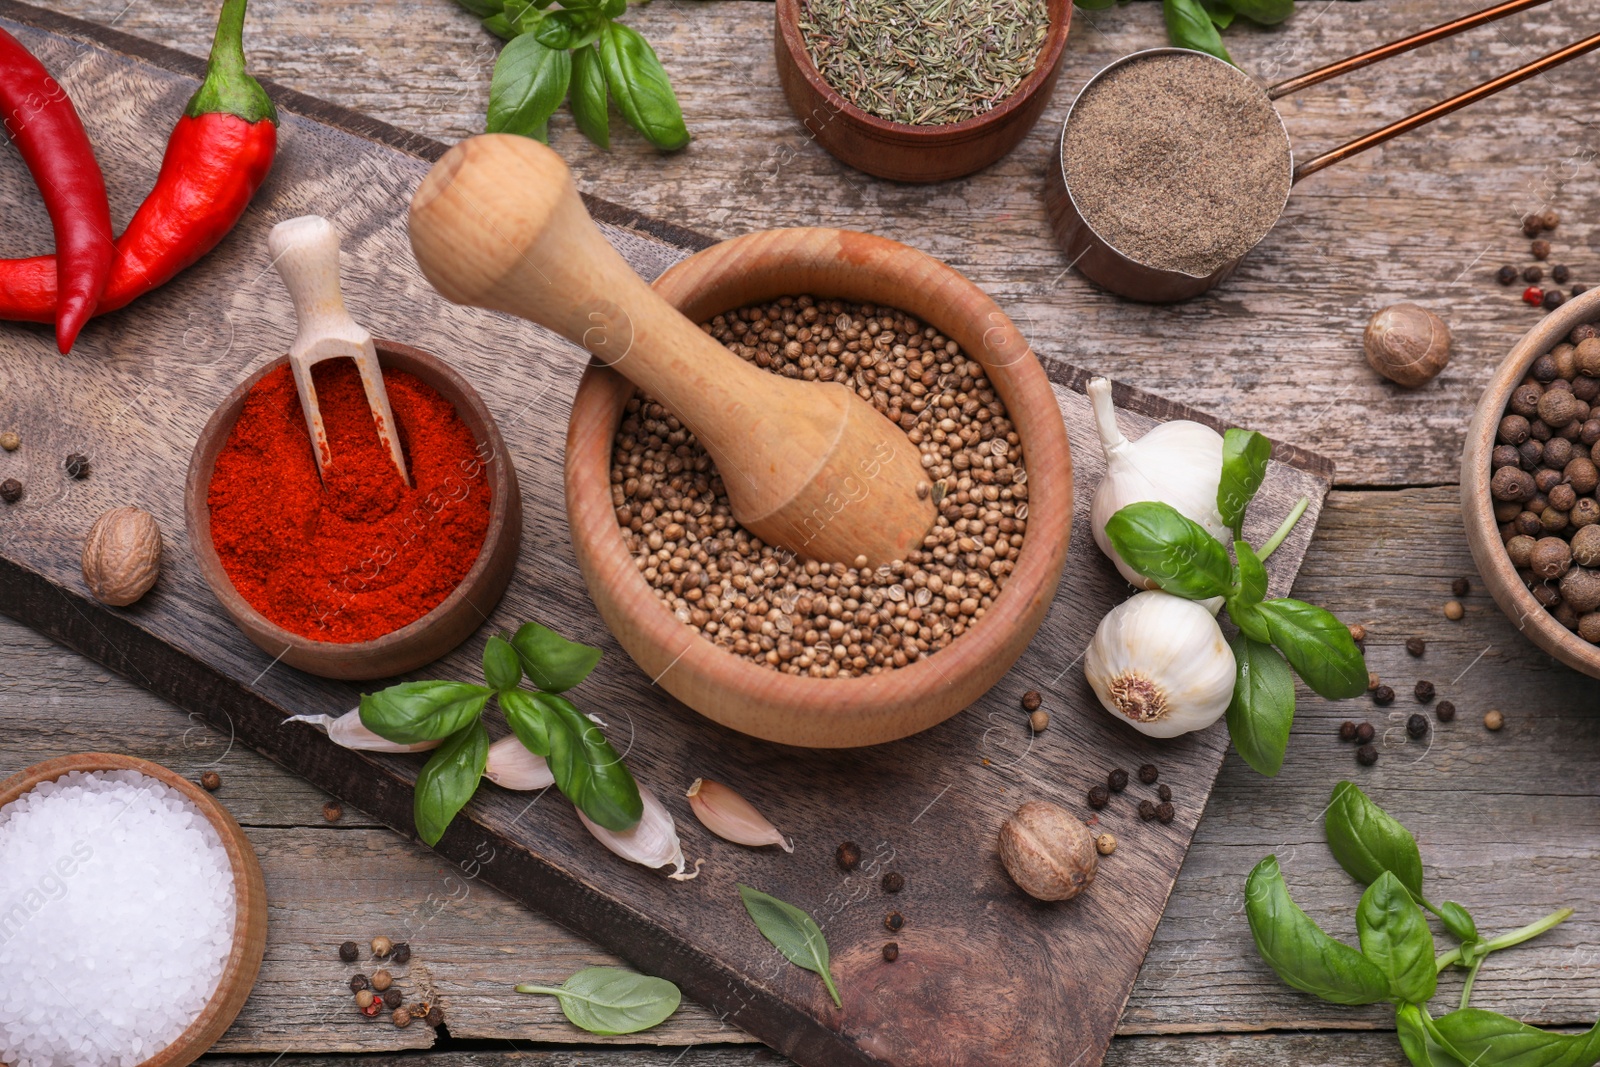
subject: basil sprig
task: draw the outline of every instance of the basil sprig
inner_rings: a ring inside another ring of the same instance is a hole
[[[433,846],[480,786],[490,744],[481,716],[491,697],[497,700],[512,730],[526,748],[549,761],[556,787],[593,822],[613,831],[626,831],[638,824],[644,807],[635,780],[595,722],[558,694],[579,684],[597,665],[602,650],[570,641],[546,627],[529,622],[511,636],[492,635],[486,643],[482,659],[486,685],[444,681],[407,682],[361,698],[360,715],[364,726],[387,740],[407,744],[443,739],[418,776],[414,799],[414,819],[420,839]],[[533,691],[521,687],[524,676],[536,687]]]
[[[1207,52],[1228,62],[1233,62],[1221,40],[1220,31],[1228,28],[1238,15],[1262,25],[1272,25],[1284,21],[1294,12],[1294,0],[1163,0],[1163,15],[1171,45]],[[1074,0],[1075,6],[1086,11],[1100,11],[1124,4],[1130,0]],[[474,6],[469,0],[457,0],[465,6]]]
[[[1351,698],[1365,691],[1368,677],[1364,658],[1345,625],[1323,608],[1290,598],[1267,598],[1268,578],[1264,563],[1302,516],[1308,502],[1302,498],[1273,536],[1256,549],[1241,537],[1245,516],[1266,477],[1272,443],[1261,434],[1234,428],[1226,431],[1216,506],[1233,534],[1233,554],[1207,530],[1166,503],[1147,501],[1124,506],[1108,520],[1105,532],[1116,552],[1129,566],[1168,593],[1197,601],[1220,597],[1239,633],[1231,642],[1236,664],[1236,685],[1226,717],[1231,738],[1244,760],[1262,775],[1274,776],[1281,770],[1296,706],[1292,670],[1314,691],[1327,699]]]
[[[1292,902],[1275,857],[1266,857],[1251,873],[1246,884],[1246,913],[1259,953],[1287,984],[1337,1004],[1363,1004],[1386,1000],[1395,1005],[1397,1035],[1403,1052],[1415,1067],[1587,1067],[1600,1063],[1600,1024],[1582,1034],[1550,1033],[1498,1014],[1468,1006],[1479,967],[1489,954],[1520,944],[1560,924],[1573,913],[1565,908],[1521,929],[1485,941],[1465,907],[1449,902],[1434,907],[1423,895],[1423,871],[1416,843],[1410,832],[1351,783],[1341,781],[1334,791],[1324,819],[1327,838],[1336,859],[1347,872],[1367,886],[1356,912],[1360,952],[1331,937]],[[1426,1006],[1436,994],[1438,974],[1451,965],[1468,970],[1458,1009],[1435,1019]],[[1434,911],[1461,945],[1436,956],[1434,938],[1422,910]]]
[[[636,31],[613,20],[626,12],[626,0],[563,0],[559,8],[549,0],[458,0],[461,6],[481,18],[485,27],[509,42],[498,58],[491,81],[486,130],[513,133],[548,141],[548,120],[567,99],[581,133],[606,150],[610,147],[608,100],[614,101],[623,119],[659,149],[670,151],[684,147],[690,139],[680,107],[665,70],[652,46]]]

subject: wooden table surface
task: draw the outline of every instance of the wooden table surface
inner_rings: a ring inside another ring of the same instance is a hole
[[[1353,777],[1416,832],[1437,894],[1469,905],[1485,930],[1506,930],[1566,904],[1579,914],[1532,946],[1495,956],[1483,973],[1473,1003],[1549,1026],[1588,1026],[1600,1011],[1600,684],[1555,664],[1515,632],[1473,576],[1457,508],[1458,459],[1465,422],[1494,365],[1538,315],[1491,279],[1500,263],[1527,261],[1520,214],[1553,205],[1564,217],[1552,243],[1577,280],[1600,283],[1600,176],[1591,104],[1600,88],[1600,57],[1589,57],[1319,175],[1298,189],[1283,221],[1221,291],[1173,309],[1131,305],[1102,294],[1067,269],[1045,225],[1043,178],[1071,94],[1107,61],[1165,40],[1153,4],[1076,15],[1060,88],[1042,123],[1010,157],[973,178],[931,187],[896,186],[848,170],[811,143],[782,100],[771,59],[772,7],[754,0],[660,0],[628,16],[654,43],[674,79],[696,142],[677,156],[660,157],[628,133],[605,155],[580,138],[564,111],[551,127],[585,190],[720,237],[783,224],[839,225],[890,235],[948,260],[993,294],[1039,348],[1335,458],[1340,473],[1294,593],[1368,626],[1368,664],[1403,695],[1392,708],[1322,702],[1304,691],[1284,773],[1267,781],[1230,754],[1106,1062],[1121,1065],[1396,1064],[1402,1060],[1383,1009],[1338,1009],[1285,989],[1255,955],[1241,909],[1243,877],[1261,856],[1276,851],[1302,907],[1348,937],[1359,893],[1321,844],[1320,812],[1335,781]],[[183,773],[220,772],[220,797],[249,832],[263,862],[272,903],[269,952],[254,996],[216,1051],[241,1064],[386,1063],[384,1052],[432,1048],[427,1064],[748,1066],[783,1062],[693,1004],[654,1033],[600,1040],[568,1027],[552,1000],[513,995],[516,981],[554,982],[605,955],[352,810],[329,824],[316,789],[94,664],[0,616],[0,777],[53,754],[104,748],[156,759]],[[247,40],[253,69],[281,83],[449,142],[479,131],[498,43],[448,0],[390,4],[338,0],[255,0]],[[1287,99],[1281,108],[1301,152],[1336,144],[1592,32],[1578,0],[1568,0]],[[1277,31],[1235,30],[1227,38],[1236,60],[1263,79],[1281,78],[1465,12],[1462,0],[1394,0],[1383,5],[1303,0],[1298,14]],[[409,982],[431,981],[447,1008],[447,1035],[355,1018],[333,947],[381,933],[413,943]],[[1455,330],[1455,359],[1434,384],[1404,393],[1371,373],[1360,356],[1360,330],[1374,309],[1404,299],[1434,307]],[[200,55],[208,49],[213,5],[164,0],[42,0],[46,5]],[[1422,743],[1405,738],[1411,686],[1426,677],[1462,710]],[[1380,764],[1363,770],[1334,735],[1344,718],[1371,719],[1383,737]],[[1461,623],[1441,617],[1455,577],[1474,578]],[[1496,735],[1480,725],[1491,706],[1508,720]],[[1410,635],[1429,642],[1421,660],[1403,650]]]

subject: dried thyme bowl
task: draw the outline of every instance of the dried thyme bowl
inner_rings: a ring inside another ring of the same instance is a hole
[[[765,231],[715,245],[673,267],[655,282],[656,291],[695,322],[706,322],[726,312],[787,297],[806,296],[896,309],[931,327],[982,369],[1016,435],[1026,471],[1026,532],[1000,587],[978,619],[937,651],[874,674],[826,677],[791,674],[738,655],[679,618],[648,581],[620,526],[612,467],[617,434],[636,389],[608,367],[592,364],[580,384],[569,425],[565,475],[568,515],[577,558],[597,608],[619,642],[646,674],[688,706],[723,725],[763,739],[808,747],[852,747],[891,741],[933,726],[964,708],[995,684],[1016,660],[1043,621],[1065,562],[1072,512],[1071,462],[1064,424],[1044,370],[1014,326],[983,292],[945,264],[894,241],[826,228]]]
[[[1047,105],[1058,76],[1072,14],[1071,0],[958,0],[931,6],[912,0],[875,0],[876,8],[838,0],[776,0],[775,51],[779,77],[790,106],[813,138],[839,160],[875,176],[909,182],[935,182],[968,175],[1003,157],[1028,133]],[[934,18],[925,42],[906,26],[909,19]],[[984,65],[971,60],[985,41]]]

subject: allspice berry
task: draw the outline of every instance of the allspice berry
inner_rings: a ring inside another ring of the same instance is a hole
[[[1092,884],[1097,868],[1097,852],[1093,837],[1081,821],[1058,805],[1042,801],[1029,801],[1021,806],[1002,827],[999,834],[999,850],[1002,863],[1014,882],[1025,892],[1036,899],[1048,901],[1071,899]]]
[[[1570,546],[1573,561],[1583,567],[1600,567],[1600,525],[1589,525],[1578,530],[1573,536]]]
[[[163,549],[161,533],[155,519],[150,513],[134,507],[118,507],[105,512],[92,526],[86,538],[81,557],[82,574],[90,592],[101,602],[114,606],[127,606],[141,598],[155,583],[160,573]]]
[[[1451,341],[1450,330],[1436,314],[1414,304],[1404,303],[1379,310],[1369,322],[1364,335],[1364,348],[1367,360],[1376,371],[1403,387],[1414,388],[1424,384],[1438,374],[1449,361]]]
[[[1568,391],[1557,389],[1550,389],[1541,396],[1538,406],[1539,419],[1553,429],[1558,429],[1573,421],[1577,414],[1579,401]]]
[[[1534,546],[1530,560],[1530,567],[1536,577],[1548,581],[1558,579],[1564,575],[1570,566],[1572,558],[1571,548],[1567,542],[1558,537],[1546,537],[1539,540]]]
[[[1569,570],[1561,580],[1559,585],[1562,601],[1580,616],[1600,609],[1600,571],[1580,567],[1576,567]]]
[[[404,1008],[398,1008],[393,1013],[391,1018],[395,1026],[399,1028],[405,1028],[411,1023],[412,1017],[408,1010]]]

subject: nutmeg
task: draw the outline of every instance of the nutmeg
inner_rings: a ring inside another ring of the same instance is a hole
[[[1451,339],[1449,328],[1436,314],[1414,304],[1404,303],[1381,309],[1369,322],[1364,333],[1364,348],[1368,363],[1381,374],[1404,387],[1415,388],[1434,378],[1449,362]]]
[[[1097,851],[1094,838],[1083,822],[1058,805],[1041,801],[1029,801],[1021,806],[1001,828],[999,836],[999,852],[1004,867],[1019,887],[1034,898],[1047,901],[1066,900],[1075,897],[1092,883],[1097,869]]]
[[[158,578],[162,559],[162,538],[156,521],[150,513],[134,507],[119,507],[107,511],[94,524],[86,537],[81,560],[83,577],[90,591],[98,600],[113,606],[131,605],[148,591]]]

